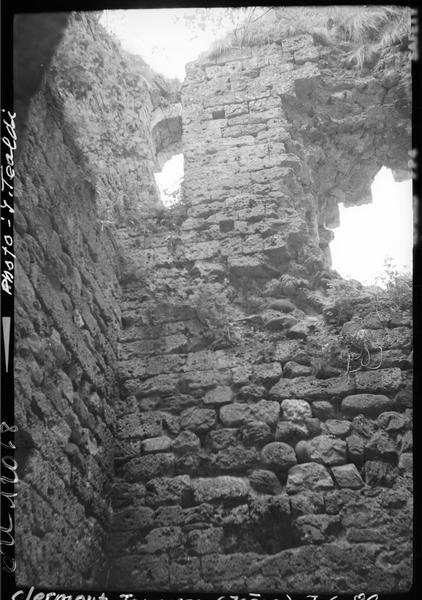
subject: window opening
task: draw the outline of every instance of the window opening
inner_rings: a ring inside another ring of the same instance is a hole
[[[333,269],[346,279],[355,279],[366,285],[381,285],[380,278],[385,270],[385,265],[390,259],[400,272],[412,273],[413,227],[412,180],[396,182],[390,169],[383,167],[376,176],[371,187],[373,203],[346,208],[340,203],[340,226],[334,230],[335,236],[330,245]]]

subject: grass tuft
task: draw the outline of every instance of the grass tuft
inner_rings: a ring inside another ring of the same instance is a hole
[[[395,6],[343,6],[327,7],[272,7],[260,18],[253,20],[247,20],[235,30],[221,39],[216,41],[201,58],[217,59],[232,50],[252,46],[276,43],[281,44],[285,39],[302,34],[312,34],[316,42],[326,45],[334,45],[339,42],[345,42],[348,47],[345,53],[345,60],[356,67],[361,68],[384,50],[398,43],[408,44],[410,39],[410,8]]]

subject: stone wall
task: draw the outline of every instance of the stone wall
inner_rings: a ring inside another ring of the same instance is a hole
[[[406,168],[410,140],[397,79],[389,79],[380,61],[376,77],[348,71],[338,63],[338,51],[315,46],[312,36],[300,36],[272,45],[247,49],[191,64],[182,90],[184,167],[184,204],[161,218],[116,233],[128,263],[123,275],[122,330],[120,350],[121,397],[117,411],[117,442],[113,529],[110,540],[111,588],[212,591],[232,590],[346,592],[362,588],[376,592],[408,589],[412,580],[411,337],[409,312],[354,283],[344,288],[339,276],[329,270],[329,232],[324,226],[336,221],[337,201],[352,204],[367,200],[366,191],[381,165]],[[396,53],[394,65],[408,65],[408,55]]]
[[[354,284],[347,285],[329,269],[329,230],[337,220],[337,202],[360,203],[380,166],[405,169],[410,143],[405,91],[399,76],[409,67],[409,55],[397,48],[380,58],[372,74],[345,69],[339,48],[316,45],[312,36],[300,35],[275,44],[234,51],[190,65],[180,100],[175,86],[152,73],[142,60],[128,57],[100,28],[95,18],[73,15],[39,95],[33,100],[27,144],[20,159],[16,225],[20,247],[16,316],[17,423],[20,429],[20,497],[17,546],[20,583],[90,587],[99,582],[108,589],[302,591],[407,590],[412,582],[411,323],[408,307]],[[184,201],[167,212],[160,205],[152,171],[182,145],[185,158]]]
[[[378,318],[373,298],[363,293],[355,299],[351,315],[332,317],[331,308],[310,318],[274,280],[268,282],[254,312],[246,305],[235,301],[237,313],[223,326],[212,310],[224,312],[225,304],[213,304],[230,285],[218,283],[217,275],[200,275],[186,262],[182,269],[176,250],[171,258],[160,258],[171,238],[168,231],[148,237],[133,235],[125,239],[125,248],[134,256],[138,246],[154,257],[149,264],[153,280],[141,269],[125,284],[122,304],[123,326],[120,356],[121,398],[117,411],[116,477],[113,496],[114,516],[110,545],[112,562],[110,587],[139,589],[216,591],[241,589],[307,591],[312,590],[345,592],[362,587],[375,591],[405,590],[411,583],[411,474],[411,338],[409,314],[385,306]],[[347,374],[347,351],[360,352],[355,337],[362,329],[371,341],[370,368]],[[325,354],[324,369],[318,369],[318,357],[326,344],[335,350]],[[202,242],[189,240],[186,246],[192,254],[201,252]],[[194,294],[203,285],[205,297]]]
[[[72,14],[62,39],[51,57],[60,33],[54,14],[49,24],[49,46],[38,58],[50,63],[39,92],[30,101],[29,92],[17,96],[17,109],[22,95],[29,106],[25,139],[19,139],[21,149],[16,166],[15,218],[17,261],[15,348],[16,414],[19,475],[17,511],[17,580],[19,584],[89,588],[107,577],[106,542],[111,517],[110,494],[113,475],[115,414],[114,408],[119,392],[116,376],[117,342],[121,326],[120,285],[121,257],[113,235],[114,224],[159,209],[161,205],[153,174],[157,157],[150,124],[153,113],[172,93],[170,84],[152,72],[141,59],[129,57],[99,26],[96,15]],[[40,23],[28,16],[24,23],[17,21],[17,54],[23,56],[21,24],[27,29]],[[17,82],[25,79],[25,63],[19,62]],[[29,81],[33,75],[31,63],[26,65]],[[127,86],[116,85],[123,79]],[[24,114],[20,115],[22,131]]]

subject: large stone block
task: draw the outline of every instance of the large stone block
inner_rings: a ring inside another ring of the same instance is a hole
[[[187,538],[187,544],[194,554],[203,555],[214,553],[221,551],[220,545],[223,537],[223,528],[219,527],[193,530],[188,533]]]
[[[361,488],[364,484],[359,472],[354,464],[345,464],[347,465],[336,466],[332,467],[332,471],[334,479],[340,488],[348,488],[357,489]]]
[[[274,359],[277,360],[283,364],[289,361],[294,361],[298,352],[299,353],[302,347],[299,341],[293,340],[285,340],[277,342],[274,354]]]
[[[281,366],[279,362],[271,362],[273,363],[259,364],[253,366],[253,376],[255,380],[260,383],[264,382],[265,383],[269,382],[274,383],[279,380],[282,375],[282,371]]]
[[[246,445],[251,446],[261,447],[272,440],[274,436],[269,425],[267,423],[256,421],[250,422],[242,429],[242,440]]]
[[[358,394],[347,396],[342,400],[341,407],[342,411],[347,415],[353,416],[361,414],[373,417],[377,416],[381,413],[390,410],[393,406],[393,401],[388,397],[384,395],[371,394],[367,393],[368,394]]]
[[[241,403],[234,403],[223,406],[220,410],[220,419],[225,427],[235,427],[243,425],[248,422],[252,420],[251,415],[251,409],[250,405]]]
[[[207,392],[204,397],[203,401],[205,405],[219,405],[228,403],[232,400],[233,392],[229,386],[217,386],[217,387]]]
[[[298,516],[295,520],[295,527],[298,533],[300,541],[305,544],[319,544],[327,541],[330,537],[330,530],[335,532],[335,526],[340,522],[339,517],[330,515],[314,514]]]
[[[219,476],[212,478],[199,478],[192,481],[194,495],[194,499],[198,502],[205,502],[213,500],[239,499],[247,496],[249,492],[249,487],[247,481],[239,477],[227,476]]]
[[[282,442],[271,442],[262,449],[262,459],[265,464],[275,470],[288,470],[291,466],[295,465],[297,461],[295,453],[291,446]]]
[[[351,425],[350,421],[337,419],[328,419],[323,425],[323,431],[330,435],[333,435],[339,437],[344,437],[348,435],[351,429]]]
[[[291,467],[289,470],[286,488],[287,493],[293,494],[302,492],[306,490],[313,491],[320,491],[329,490],[334,487],[333,481],[326,467],[320,464],[311,462],[313,463],[305,463]]]
[[[152,509],[145,506],[136,505],[127,507],[114,513],[112,524],[113,529],[121,531],[132,531],[151,527],[154,522],[154,512]]]
[[[194,432],[190,431],[181,431],[178,435],[173,441],[173,449],[176,454],[181,455],[198,451],[200,447],[200,440]]]
[[[193,407],[188,409],[181,414],[181,424],[182,428],[191,430],[195,432],[200,432],[209,431],[214,425],[216,421],[216,414],[214,410],[197,408]]]
[[[323,464],[332,466],[342,464],[346,462],[346,442],[340,439],[335,439],[326,435],[320,435],[307,442],[309,455],[310,460]]]
[[[276,431],[275,436],[276,441],[284,442],[289,444],[295,446],[298,441],[305,439],[309,437],[309,433],[308,429],[304,423],[295,423],[291,421],[282,421],[278,423]]]
[[[297,399],[286,399],[281,402],[281,407],[283,416],[286,420],[298,423],[303,423],[307,418],[311,418],[312,414],[311,407],[309,403],[303,400]]]
[[[362,371],[355,374],[356,392],[366,392],[376,394],[384,394],[399,390],[402,379],[401,370],[398,368],[393,368],[389,369],[382,369],[374,371]]]
[[[280,413],[280,406],[278,402],[274,401],[262,400],[252,406],[251,411],[254,418],[258,421],[264,422],[271,426],[276,424],[278,420]]]
[[[311,377],[299,377],[292,379],[280,379],[270,390],[270,399],[280,400],[292,398],[299,398],[311,401],[316,400],[327,400],[339,398],[349,395],[355,390],[355,385],[353,379],[349,379],[345,376],[331,378],[326,380],[315,379]]]
[[[120,438],[129,438],[131,437],[143,439],[158,436],[162,433],[162,418],[159,412],[149,412],[141,414],[135,413],[130,413],[120,418],[117,422],[117,433]]]
[[[166,527],[161,527],[153,529],[145,538],[145,544],[140,544],[139,550],[154,553],[166,551],[169,549],[176,548],[182,544],[184,540],[183,539],[182,531],[180,527],[168,526]]]
[[[168,450],[170,447],[171,449],[172,441],[168,436],[161,436],[159,437],[149,438],[142,441],[142,445],[141,445],[143,452],[147,453],[158,452],[162,452]]]
[[[234,446],[219,451],[215,458],[215,464],[221,472],[243,472],[258,462],[258,455],[255,449],[251,448],[246,448],[242,446]]]
[[[127,461],[122,470],[124,478],[131,482],[145,481],[155,477],[172,475],[174,471],[175,458],[173,454],[167,453],[158,453],[156,454],[143,455]]]
[[[240,437],[240,433],[238,429],[234,428],[223,428],[210,432],[209,437],[210,442],[212,450],[216,451],[233,446],[238,444]]]
[[[281,493],[281,486],[280,482],[276,476],[273,472],[261,469],[257,469],[249,475],[249,480],[252,487],[256,490],[262,493],[270,495],[275,495]]]
[[[146,492],[145,501],[147,505],[152,507],[171,504],[179,504],[183,506],[190,499],[191,491],[191,481],[189,475],[180,475],[172,477],[161,477],[152,479],[146,483]]]

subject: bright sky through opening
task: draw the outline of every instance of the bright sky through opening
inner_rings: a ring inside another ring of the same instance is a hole
[[[383,167],[376,176],[371,188],[373,201],[369,204],[347,208],[340,204],[340,227],[334,230],[335,238],[330,245],[334,268],[344,277],[356,279],[367,285],[377,284],[377,278],[382,271],[385,258],[390,256],[400,272],[412,273],[413,230],[412,181],[395,182],[391,170]]]
[[[340,205],[340,227],[335,230],[335,239],[330,245],[334,267],[343,277],[356,279],[367,285],[377,283],[377,278],[382,272],[385,259],[388,255],[401,271],[412,272],[413,225],[412,204],[412,181],[394,182],[391,171],[383,168],[376,177],[372,187],[373,203],[356,207],[346,208]],[[209,26],[196,30],[189,21],[197,9],[141,9],[104,11],[100,22],[120,40],[123,48],[129,52],[141,55],[152,68],[169,78],[185,79],[185,64],[194,60],[211,46],[212,42],[232,29],[233,25],[228,21],[226,27],[219,23],[218,29],[210,22]],[[168,162],[156,177],[165,205],[170,206],[174,201],[174,192],[183,177],[183,156],[179,155]]]

